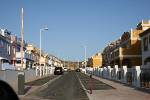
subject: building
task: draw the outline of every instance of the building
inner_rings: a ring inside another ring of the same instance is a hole
[[[87,67],[91,67],[95,68],[102,67],[102,57],[101,53],[96,53],[95,55],[90,58],[88,58],[87,65]]]
[[[102,57],[101,53],[98,53],[93,56],[92,57],[92,67],[102,67]]]
[[[17,44],[17,36],[13,35],[11,35],[11,65],[12,63],[15,67],[16,62],[16,58]]]
[[[141,84],[142,82],[141,86],[148,87],[150,88],[150,28],[148,29],[142,33],[140,34],[141,40],[141,45],[142,55],[142,59],[141,74],[141,82],[142,80]]]
[[[145,68],[150,66],[150,28],[148,29],[142,33],[140,34],[141,40],[142,56],[142,64],[144,68],[145,66]]]
[[[114,65],[118,65],[118,67],[120,67],[124,65],[127,65],[128,68],[131,68],[133,66],[140,66],[142,62],[141,57],[141,44],[140,37],[139,35],[144,31],[150,27],[150,21],[144,21],[140,22],[137,26],[136,29],[130,29],[132,30],[128,32],[124,32],[122,36],[118,39],[116,41],[112,42],[104,49],[102,54],[103,56],[103,61],[104,59],[103,64],[105,66],[111,66],[113,67]]]
[[[127,65],[128,67],[135,66],[140,66],[142,64],[141,51],[141,44],[140,35],[141,33],[149,28],[150,28],[150,21],[143,21],[141,22],[137,25],[136,29],[131,30],[130,32],[126,32],[122,35],[121,40],[121,65]]]
[[[17,38],[17,43],[16,56],[16,64],[15,64],[17,69],[20,70],[25,69],[32,68],[33,60],[33,55],[28,53],[27,50],[27,48],[26,48],[28,44],[24,41],[23,52],[23,67],[22,69],[21,62],[21,38]]]
[[[102,54],[102,60],[103,58],[102,63],[102,65],[105,66],[112,66],[113,67],[115,65],[119,65],[120,67],[120,50],[121,46],[120,48],[121,39],[117,39],[117,40],[112,42],[105,47]]]
[[[28,44],[26,47],[26,51],[30,56],[31,54],[32,59],[31,60],[32,65],[31,68],[35,68],[35,67],[39,66],[40,50],[39,49],[31,44]]]
[[[11,35],[10,37],[11,33],[6,29],[0,29],[0,69],[2,69],[4,63],[10,63],[11,55],[11,51],[10,53],[11,46],[10,48],[11,44]]]

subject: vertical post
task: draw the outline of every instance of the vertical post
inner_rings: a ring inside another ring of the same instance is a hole
[[[65,66],[65,58],[64,60],[64,68]]]
[[[24,12],[22,7],[21,14],[21,69],[23,69],[23,53],[24,39]]]
[[[39,65],[40,69],[40,76],[42,76],[42,72],[41,63],[41,32],[42,30],[40,28],[40,67]]]
[[[80,68],[79,65],[79,58],[78,61],[78,68]]]
[[[86,68],[87,64],[86,59],[86,46],[84,46],[85,52],[85,75],[86,73]]]

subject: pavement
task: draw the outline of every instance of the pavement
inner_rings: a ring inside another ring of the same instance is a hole
[[[96,90],[92,90],[92,94],[89,94],[88,92],[88,98],[89,96],[90,100],[129,100],[127,99],[132,100],[150,100],[150,94],[145,92],[140,91],[135,88],[127,86],[123,84],[118,83],[116,82],[101,78],[96,76],[92,76],[93,78],[102,82],[108,85],[113,87],[115,89],[106,89]]]

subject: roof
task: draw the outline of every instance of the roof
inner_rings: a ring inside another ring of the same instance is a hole
[[[144,35],[150,34],[150,28],[146,30],[140,34],[139,33],[140,37],[146,36]]]

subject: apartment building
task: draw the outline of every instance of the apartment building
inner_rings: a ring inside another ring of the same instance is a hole
[[[140,22],[137,26],[136,29],[131,29],[131,31],[129,32],[125,32],[121,37],[121,56],[120,54],[121,60],[121,65],[127,65],[128,67],[135,66],[140,66],[142,63],[141,49],[141,45],[140,34],[149,28],[150,28],[150,21],[144,21]]]
[[[150,64],[150,28],[148,29],[142,33],[140,35],[141,39],[141,43],[142,55],[142,64],[143,68],[149,68]]]
[[[136,29],[130,29],[132,30],[128,32],[124,32],[120,38],[115,41],[110,43],[103,51],[102,56],[103,54],[103,65],[107,66],[112,65],[110,66],[118,65],[119,67],[125,65],[127,65],[129,69],[130,68],[133,66],[140,66],[142,64],[141,51],[141,44],[140,37],[139,35],[144,31],[150,27],[150,21],[143,21],[141,22],[137,25]]]
[[[88,58],[87,65],[87,67],[91,67],[95,68],[102,67],[102,57],[101,53],[96,53],[95,55],[90,58]]]
[[[11,65],[12,63],[15,67],[16,61],[16,57],[17,43],[17,36],[13,35],[11,35]]]
[[[40,50],[38,48],[31,44],[28,44],[26,48],[28,50],[26,50],[29,55],[31,55],[32,59],[31,57],[32,65],[31,67],[34,68],[38,66],[39,66],[40,62],[39,63],[40,59],[39,61],[40,57]]]
[[[112,66],[113,67],[115,65],[119,65],[120,67],[120,50],[121,46],[120,48],[121,39],[117,39],[117,40],[112,42],[105,47],[102,54],[102,60],[103,58],[102,63],[102,65],[105,66]]]
[[[11,47],[10,49],[11,43],[11,35],[10,37],[11,33],[6,29],[0,29],[0,69],[2,69],[2,67],[3,63],[8,62],[10,62],[11,53],[10,51]]]
[[[17,43],[16,56],[16,64],[15,65],[18,70],[30,68],[32,68],[33,58],[32,54],[30,54],[27,52],[27,48],[26,48],[28,44],[24,41],[23,52],[23,67],[22,69],[21,60],[21,38],[17,38]]]
[[[150,89],[150,28],[148,29],[147,30],[140,34],[141,40],[141,45],[142,55],[142,59],[141,74],[141,86],[144,87],[149,87]]]

